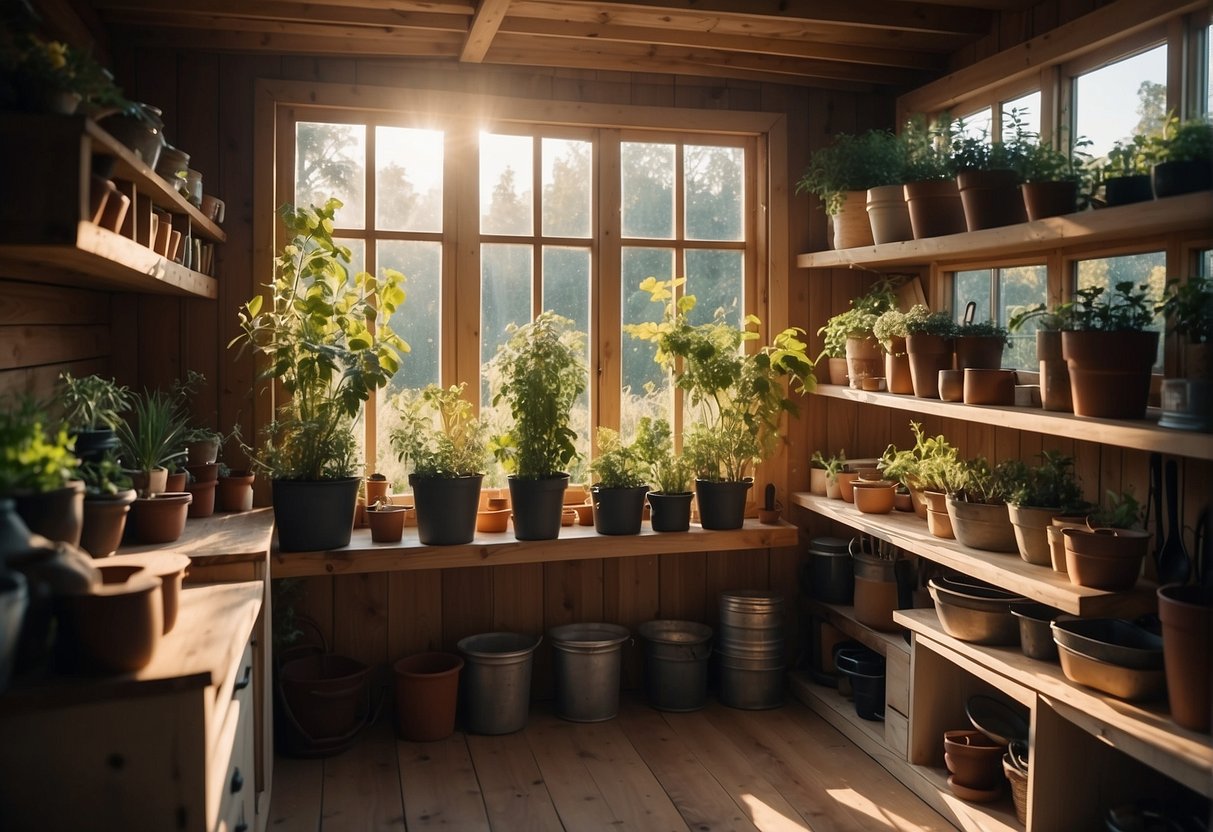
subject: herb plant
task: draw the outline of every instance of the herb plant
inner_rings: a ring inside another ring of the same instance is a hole
[[[108,454],[96,461],[83,462],[79,470],[80,478],[85,482],[86,495],[98,497],[111,497],[128,490],[132,487],[132,482],[114,457]]]
[[[1189,344],[1210,342],[1213,338],[1213,278],[1206,276],[1194,276],[1182,281],[1169,281],[1162,301],[1154,310],[1166,317],[1169,330],[1185,338]]]
[[[693,472],[682,457],[675,453],[670,426],[667,420],[642,416],[638,423],[633,446],[649,467],[649,478],[656,491],[663,494],[681,494],[690,492]]]
[[[906,313],[896,309],[891,309],[884,312],[877,317],[872,326],[872,334],[882,346],[886,352],[892,352],[893,338],[905,338],[907,334]]]
[[[1019,460],[1007,460],[992,467],[985,457],[980,456],[973,459],[956,461],[944,472],[944,476],[947,493],[955,499],[971,503],[996,505],[1006,503],[1017,486],[1022,464]]]
[[[1181,161],[1203,161],[1213,165],[1213,125],[1207,117],[1192,119],[1181,123],[1175,113],[1170,113],[1164,122],[1161,135],[1149,137],[1146,141],[1148,155],[1154,163]]]
[[[837,475],[843,471],[846,465],[846,456],[844,450],[840,450],[837,455],[832,456],[828,459],[824,458],[820,451],[815,452],[811,458],[812,463],[825,470],[827,477],[831,480],[835,479]]]
[[[938,491],[944,491],[944,476],[947,468],[957,460],[958,452],[943,435],[929,436],[923,431],[921,423],[910,421],[910,427],[916,441],[912,449],[899,450],[892,443],[887,447],[878,464],[885,478],[897,481],[912,489]]]
[[[837,134],[830,145],[814,152],[807,169],[796,185],[796,193],[810,192],[822,200],[827,214],[832,216],[838,214],[842,208],[847,192],[866,190],[873,187],[902,182],[905,168],[905,147],[894,134],[883,130],[870,130],[859,135]]]
[[[819,329],[818,334],[824,335],[824,353],[829,357],[841,357],[845,354],[846,342],[849,337],[865,337],[873,332],[874,325],[878,317],[883,313],[894,308],[897,301],[893,283],[888,280],[881,280],[862,296],[851,300],[851,308],[830,318],[824,326]]]
[[[590,469],[596,478],[595,484],[603,488],[615,488],[624,489],[637,488],[647,485],[648,469],[639,449],[633,444],[625,444],[617,431],[606,427],[599,427],[596,434],[599,453],[590,464]]]
[[[1042,462],[1036,466],[1025,466],[1009,496],[1008,503],[1018,506],[1042,508],[1059,508],[1063,514],[1073,514],[1082,504],[1081,489],[1075,473],[1073,458],[1056,451],[1044,451],[1039,456]]]
[[[164,467],[184,457],[186,453],[183,440],[186,428],[186,418],[176,397],[163,391],[145,389],[141,395],[135,395],[128,419],[119,424],[116,430],[122,449],[122,461],[131,469],[146,473]]]
[[[907,335],[917,335],[922,334],[954,337],[957,331],[957,325],[949,314],[945,312],[931,312],[924,304],[915,304],[905,315],[905,330]]]
[[[1089,524],[1094,528],[1137,529],[1142,527],[1143,507],[1134,497],[1131,487],[1122,492],[1107,490],[1104,504],[1090,515]]]
[[[473,404],[462,397],[466,384],[445,388],[431,384],[418,391],[404,391],[392,399],[391,405],[400,414],[400,424],[391,433],[391,442],[400,460],[419,478],[453,478],[482,474],[488,459],[485,425],[477,416]]]
[[[1121,281],[1109,292],[1103,287],[1095,286],[1079,289],[1068,314],[1067,328],[1082,331],[1120,332],[1145,330],[1154,322],[1154,312],[1156,305],[1149,296],[1150,287],[1145,283],[1135,286],[1132,281]]]
[[[1008,341],[1008,330],[991,320],[979,322],[970,322],[958,326],[955,333],[957,337],[974,337],[999,338],[1004,348]]]
[[[49,426],[45,421],[42,409],[28,397],[16,398],[8,397],[0,408],[0,495],[7,496],[24,493],[41,493],[61,488],[76,475],[78,461],[73,452],[73,440],[62,426]]]
[[[952,179],[956,174],[955,162],[951,152],[952,143],[957,131],[957,124],[945,113],[930,123],[922,113],[911,117],[898,135],[906,156],[905,182],[911,182]]]
[[[68,427],[80,430],[92,431],[115,428],[121,420],[121,415],[131,406],[132,400],[130,389],[95,374],[76,378],[69,372],[62,372],[59,377],[59,387],[57,398],[63,410],[63,418]]]

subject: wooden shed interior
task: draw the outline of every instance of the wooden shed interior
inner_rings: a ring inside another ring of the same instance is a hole
[[[1132,594],[1089,590],[1012,555],[980,553],[934,538],[899,515],[877,520],[809,492],[812,453],[862,459],[912,445],[911,419],[971,457],[1032,460],[1046,449],[1072,456],[1089,500],[1129,489],[1146,500],[1152,453],[1177,463],[1184,545],[1198,553],[1197,521],[1213,512],[1213,433],[1161,429],[1155,421],[1090,419],[1023,408],[982,408],[830,385],[821,360],[816,393],[802,396],[773,456],[755,470],[752,502],[774,483],[783,520],[733,531],[607,538],[573,526],[554,541],[448,547],[355,545],[352,551],[281,553],[273,548],[269,479],[258,478],[255,512],[191,521],[176,550],[194,556],[179,623],[150,668],[122,679],[75,680],[52,695],[21,681],[0,698],[0,829],[22,829],[31,795],[54,829],[97,812],[105,828],[166,829],[560,828],[1102,830],[1110,807],[1148,797],[1208,820],[1213,781],[1211,736],[1174,724],[1163,701],[1134,704],[1070,683],[1057,666],[947,636],[930,607],[900,611],[896,634],[859,624],[852,607],[814,602],[800,592],[811,538],[869,533],[910,553],[1073,614],[1138,616],[1155,604],[1152,563]],[[193,370],[207,378],[191,407],[198,422],[253,438],[272,418],[273,391],[250,354],[228,347],[241,333],[237,310],[269,282],[283,234],[274,209],[299,195],[297,140],[306,125],[353,125],[361,134],[367,205],[391,187],[367,171],[384,130],[446,130],[445,165],[434,180],[445,195],[436,229],[375,228],[373,209],[344,232],[369,265],[389,265],[391,246],[432,245],[434,280],[407,285],[415,322],[431,318],[413,353],[431,355],[433,382],[469,382],[468,395],[482,407],[483,309],[514,300],[485,288],[486,250],[510,243],[475,226],[492,190],[476,184],[481,130],[528,141],[536,194],[544,187],[542,142],[580,142],[594,149],[592,231],[521,235],[536,264],[554,247],[585,252],[591,424],[620,427],[632,411],[621,379],[634,359],[619,327],[637,266],[628,260],[651,236],[620,219],[620,174],[634,145],[719,146],[739,153],[746,231],[719,244],[674,231],[669,263],[691,277],[698,254],[736,258],[743,311],[759,316],[765,335],[800,326],[815,357],[822,349],[821,326],[886,274],[915,279],[930,307],[956,313],[961,280],[990,280],[984,296],[997,314],[999,274],[1027,265],[1038,270],[1042,302],[1070,300],[1081,263],[1148,252],[1169,279],[1209,272],[1213,233],[1211,192],[946,237],[834,251],[821,202],[794,189],[812,154],[839,135],[900,126],[911,113],[992,113],[998,130],[1004,105],[1031,95],[1042,136],[1068,130],[1079,103],[1075,77],[1163,44],[1161,107],[1193,118],[1209,115],[1211,6],[1204,0],[418,0],[32,0],[47,36],[93,52],[131,99],[162,108],[165,134],[227,207],[222,223],[188,215],[215,254],[208,273],[151,258],[135,241],[75,238],[87,190],[90,135],[82,118],[0,113],[5,185],[0,234],[0,393],[50,397],[62,372],[109,376],[132,389],[167,388]],[[518,736],[397,745],[386,727],[328,760],[275,758],[270,579],[290,578],[288,608],[312,620],[329,650],[386,671],[402,655],[451,650],[467,635],[500,631],[541,634],[560,624],[678,619],[720,625],[719,593],[747,588],[783,593],[790,704],[779,711],[660,715],[644,706],[642,647],[624,646],[622,725],[569,725],[551,717],[554,663],[547,643],[535,655],[531,752]],[[1017,819],[1009,789],[991,804],[961,800],[948,788],[941,733],[966,726],[965,701],[982,692],[1013,702],[1030,720],[1032,757],[1024,820]],[[886,659],[884,723],[858,719],[851,704],[808,672],[824,631],[863,643]],[[1133,108],[1137,87],[1098,91],[1080,105],[1103,112]],[[373,412],[365,419],[369,474],[387,445]],[[1156,382],[1182,364],[1179,339],[1165,335]],[[543,309],[545,285],[527,260],[533,293],[523,316]],[[243,753],[248,787],[237,801],[229,763]],[[850,767],[873,774],[868,792],[838,773]],[[72,240],[36,240],[66,217]],[[202,690],[179,681],[207,661]],[[218,705],[231,699],[244,709],[225,722]]]

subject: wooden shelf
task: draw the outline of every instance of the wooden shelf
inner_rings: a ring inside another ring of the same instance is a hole
[[[815,395],[907,411],[913,413],[997,425],[1002,427],[1067,438],[1081,437],[1083,440],[1204,460],[1213,460],[1213,434],[1160,428],[1157,424],[1159,412],[1152,408],[1146,420],[1111,420],[1077,416],[1069,413],[1050,412],[1035,408],[972,405],[882,392],[868,392],[840,385],[818,384]]]
[[[1164,703],[1131,703],[1079,686],[1066,678],[1058,664],[1027,658],[1018,648],[980,646],[958,640],[945,633],[934,609],[898,610],[893,618],[919,636],[940,644],[1018,685],[1035,690],[1059,713],[1088,732],[1169,777],[1204,795],[1213,797],[1213,737],[1179,727],[1171,719]]]
[[[646,528],[636,536],[606,536],[597,534],[593,527],[575,526],[562,527],[557,540],[517,541],[511,532],[492,534],[478,533],[470,544],[449,546],[425,546],[418,541],[416,528],[406,528],[404,539],[397,543],[373,543],[368,529],[355,529],[349,546],[325,552],[274,552],[271,559],[271,573],[273,578],[286,577],[506,565],[542,562],[706,552],[753,550],[797,546],[799,530],[791,524],[766,525],[748,519],[742,529],[727,531],[707,531],[693,525],[690,531],[681,533],[658,533]]]
[[[909,656],[910,646],[902,632],[883,632],[875,630],[860,623],[856,620],[853,606],[830,604],[801,596],[804,608],[811,613],[823,619],[847,636],[861,643],[884,656],[889,655],[890,651],[896,651]]]
[[[183,536],[171,544],[141,545],[122,545],[117,554],[128,554],[159,551],[168,551],[189,556],[195,564],[207,566],[232,563],[265,562],[271,549],[274,517],[272,508],[260,508],[247,512],[218,513],[206,518],[194,518],[187,520]]]
[[[792,494],[793,503],[818,514],[868,533],[924,558],[1069,613],[1085,616],[1138,613],[1153,606],[1148,586],[1132,592],[1115,593],[1073,585],[1065,574],[1054,572],[1051,568],[1027,563],[1014,553],[984,552],[968,548],[953,540],[946,540],[930,535],[924,522],[913,513],[895,512],[885,515],[862,514],[852,504],[803,492]]]
[[[804,674],[795,672],[790,675],[791,689],[796,698],[820,715],[888,770],[892,774],[948,820],[966,832],[1021,832],[1025,828],[1017,821],[1009,796],[992,804],[975,804],[962,801],[952,795],[946,783],[946,772],[926,766],[915,765],[893,754],[885,745],[879,723],[861,719],[855,711],[854,704],[832,688],[815,684]]]
[[[1213,223],[1213,197],[1207,191],[1125,206],[1087,211],[1020,224],[966,233],[865,247],[799,254],[796,265],[805,269],[859,267],[874,268],[923,265],[937,262],[1039,254],[1096,243],[1192,230],[1207,230]]]

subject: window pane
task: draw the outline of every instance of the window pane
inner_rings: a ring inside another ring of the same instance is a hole
[[[684,151],[685,207],[686,238],[702,240],[739,240],[743,239],[742,222],[744,206],[743,172],[744,168],[744,152],[741,148],[687,145]]]
[[[400,231],[438,232],[442,230],[443,196],[443,135],[441,131],[380,126],[376,128],[376,226],[381,229]]]
[[[694,295],[698,302],[688,317],[696,324],[711,321],[717,309],[725,309],[725,320],[733,326],[741,326],[744,306],[743,291],[744,284],[743,253],[738,251],[693,250],[686,252],[686,293]]]
[[[1203,68],[1206,91],[1206,98],[1204,114],[1207,116],[1213,113],[1213,24],[1205,31],[1205,59]]]
[[[1013,100],[1002,102],[1002,140],[1006,141],[1014,137],[1014,131],[1011,124],[1013,110],[1019,118],[1021,132],[1039,135],[1041,130],[1041,96],[1039,90],[1018,98]]]
[[[351,257],[347,269],[350,276],[359,272],[366,270],[366,245],[365,240],[358,238],[335,238],[334,242],[349,249]]]
[[[624,237],[658,239],[671,239],[674,233],[674,193],[675,145],[625,142],[621,144],[622,233]]]
[[[586,335],[584,358],[587,369],[586,388],[574,404],[570,425],[577,434],[575,445],[583,459],[568,470],[572,482],[586,482],[591,436],[589,378],[590,356],[590,286],[591,264],[590,250],[586,248],[560,247],[543,247],[543,288],[542,307],[572,320],[574,328]]]
[[[592,146],[591,142],[544,138],[542,142],[543,164],[543,186],[542,199],[543,235],[588,238],[591,234],[592,162]]]
[[[654,360],[656,345],[622,334],[620,343],[622,387],[621,400],[621,432],[626,437],[632,436],[637,422],[642,416],[671,419],[673,399],[668,377]],[[625,247],[622,252],[621,306],[624,324],[661,321],[664,304],[652,302],[649,294],[637,287],[647,277],[652,276],[664,281],[674,277],[674,251],[670,249]]]
[[[1098,286],[1110,288],[1121,282],[1130,281],[1135,285],[1148,283],[1150,297],[1155,300],[1161,296],[1166,281],[1165,252],[1160,251],[1079,261],[1076,265],[1076,288],[1081,289]],[[1154,371],[1160,372],[1163,363],[1164,339],[1160,338]],[[1151,329],[1163,330],[1163,318],[1157,317]]]
[[[954,273],[954,298],[953,309],[957,320],[961,320],[968,303],[973,301],[976,306],[974,320],[979,321],[993,319],[993,300],[991,296],[991,285],[992,273],[990,269],[981,270],[959,271]]]
[[[1005,327],[1012,317],[1021,309],[1047,303],[1047,267],[1042,264],[999,269],[996,273],[998,281],[999,298],[996,321]],[[1003,354],[1003,366],[1010,369],[1027,369],[1036,370],[1038,366],[1035,337],[1038,321],[1034,319],[1018,331],[1009,335],[1009,342]]]
[[[1162,45],[1074,78],[1075,118],[1074,135],[1089,139],[1092,143],[1088,150],[1096,159],[1105,156],[1115,142],[1125,140],[1136,134],[1151,134],[1159,131],[1166,113],[1166,46]],[[1132,106],[1123,100],[1130,95]],[[1118,102],[1118,106],[1108,106],[1113,101]]]
[[[487,234],[530,235],[533,228],[533,162],[532,137],[482,133],[480,143],[481,232]]]
[[[521,324],[531,320],[532,263],[533,249],[528,245],[486,244],[481,247],[481,273],[480,348],[482,364],[481,393],[481,411],[489,425],[490,435],[502,434],[508,427],[510,416],[505,402],[494,409],[491,400],[494,384],[484,369],[497,352],[498,346],[508,340],[506,326],[511,323]],[[503,485],[505,481],[499,465],[490,465],[490,484]]]
[[[323,204],[331,196],[343,201],[343,207],[334,214],[337,227],[361,229],[365,227],[365,171],[366,165],[365,126],[309,122],[298,122],[296,129],[295,203],[299,206]]]
[[[977,139],[984,139],[990,135],[993,118],[992,108],[988,107],[981,110],[964,115],[959,118],[961,134],[966,137]]]

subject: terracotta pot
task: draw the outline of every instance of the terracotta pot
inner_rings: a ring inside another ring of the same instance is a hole
[[[205,482],[195,482],[186,484],[186,491],[194,497],[189,506],[187,517],[192,518],[201,518],[210,517],[214,513],[217,487],[217,481],[209,481]]]
[[[964,398],[964,371],[952,369],[940,369],[937,375],[938,398],[947,402],[962,402]]]
[[[828,479],[827,473],[824,468],[810,467],[810,493],[821,496],[826,496],[827,491]]]
[[[1072,412],[1071,384],[1068,365],[1062,353],[1062,333],[1058,330],[1037,330],[1036,339],[1042,407],[1046,410],[1056,412]]]
[[[872,230],[866,210],[867,191],[851,191],[846,193],[840,212],[832,217],[833,233],[833,246],[837,250],[869,246],[874,244]]]
[[[954,339],[955,368],[962,371],[971,368],[980,369],[1001,369],[1004,348],[1002,339],[996,336],[961,335]]]
[[[414,742],[430,742],[446,738],[454,732],[460,673],[464,663],[458,655],[438,652],[426,652],[400,659],[393,666],[395,677],[395,698],[398,736],[404,740]]]
[[[859,476],[857,472],[850,472],[844,471],[836,475],[836,479],[839,489],[841,499],[845,502],[850,503],[854,503],[854,491],[853,486],[855,481]]]
[[[63,607],[67,633],[78,660],[85,666],[107,672],[132,672],[143,669],[151,660],[164,632],[161,580],[142,567],[131,565],[98,565],[103,583],[86,593],[67,596]]]
[[[892,511],[894,507],[894,494],[896,487],[896,483],[887,481],[881,482],[855,481],[852,486],[854,500],[856,507],[860,512],[870,514],[886,514]]]
[[[80,543],[83,521],[84,483],[79,480],[71,480],[63,487],[44,492],[13,495],[16,511],[30,531],[56,542],[64,542],[76,547]]]
[[[399,505],[391,505],[379,509],[369,508],[366,513],[368,524],[370,528],[372,541],[388,543],[401,541],[406,517],[407,507]]]
[[[842,386],[848,385],[847,372],[847,362],[845,357],[839,358],[829,357],[828,361],[829,379],[831,384]]]
[[[874,244],[879,244],[904,241],[913,239],[913,228],[911,224],[909,211],[905,198],[904,185],[885,185],[868,189],[866,193],[866,207]]]
[[[924,491],[923,496],[926,502],[927,512],[927,525],[929,533],[936,537],[943,539],[954,539],[955,537],[947,507],[947,496],[944,492]]]
[[[117,187],[112,187],[101,214],[100,226],[115,233],[121,233],[124,224],[129,211],[130,197],[118,191]]]
[[[157,468],[147,472],[130,470],[126,471],[132,482],[132,486],[141,497],[152,496],[166,491],[168,472],[166,468]]]
[[[888,392],[903,395],[912,395],[914,391],[909,357],[906,351],[906,339],[902,337],[895,337],[890,344],[891,351],[885,354],[885,365],[884,370]]]
[[[1210,677],[1213,672],[1210,662],[1211,634],[1213,630],[1213,587],[1171,585],[1158,588],[1159,614],[1162,622],[1165,665],[1168,695],[1172,717],[1177,724],[1194,731],[1209,732],[1211,709]]]
[[[1020,184],[1020,188],[1028,220],[1035,220],[1072,213],[1076,210],[1077,183],[1072,181],[1054,181],[1052,182],[1037,182]]]
[[[921,520],[928,520],[928,504],[926,499],[925,492],[919,489],[909,488],[913,503],[913,509],[915,513]]]
[[[1136,419],[1144,418],[1149,395],[1151,371],[1156,355],[1159,333],[1150,331],[1112,332],[1066,331],[1062,333],[1062,349],[1069,368],[1074,414],[1103,418]]]
[[[1005,504],[985,504],[957,501],[950,494],[946,500],[948,514],[956,539],[962,544],[971,548],[995,552],[1017,552],[1014,530]]]
[[[1023,506],[1008,504],[1009,518],[1014,528],[1016,542],[1021,557],[1024,561],[1032,564],[1046,566],[1050,566],[1050,556],[1047,530],[1053,518],[1060,512],[1060,508],[1034,507]]]
[[[1016,373],[1012,370],[967,368],[963,373],[963,400],[965,404],[976,405],[990,405],[1009,406],[1015,404],[1015,389]]]
[[[856,575],[854,579],[854,614],[856,621],[870,628],[884,632],[896,631],[901,628],[893,620],[893,613],[898,607],[897,583],[893,580],[881,581],[868,579]]]
[[[939,370],[952,369],[953,359],[953,344],[951,338],[936,335],[916,334],[907,337],[907,350],[909,357],[914,396],[922,398],[939,398],[938,379]]]
[[[185,471],[169,472],[166,478],[165,492],[181,493],[185,491],[185,487],[188,481],[188,473]]]
[[[1150,539],[1149,533],[1137,530],[1105,529],[1088,530],[1067,527],[1063,532],[1067,570],[1071,582],[1076,585],[1111,591],[1131,589],[1137,582]]]
[[[1152,182],[1150,174],[1138,174],[1136,175],[1110,178],[1105,181],[1105,202],[1108,207],[1131,204],[1146,201],[1151,201],[1154,197]]]
[[[829,499],[842,499],[841,486],[838,480],[838,474],[831,476],[827,476],[827,487],[825,496]]]
[[[152,497],[142,497],[135,500],[131,507],[130,521],[135,535],[140,542],[149,544],[170,543],[179,539],[184,530],[189,507],[193,499],[191,494],[184,492],[166,492]]]
[[[379,500],[387,501],[390,490],[391,482],[385,478],[381,479],[367,478],[364,483],[366,498],[366,506],[371,507]]]
[[[130,507],[136,498],[135,489],[129,489],[111,497],[90,496],[83,501],[83,521],[80,546],[95,558],[105,558],[111,556],[120,546]]]
[[[501,533],[507,530],[511,510],[507,508],[501,509],[489,509],[479,511],[477,515],[477,531],[487,533]]]
[[[1087,518],[1083,516],[1054,516],[1046,530],[1046,536],[1049,548],[1050,563],[1054,571],[1065,574],[1067,570],[1063,532],[1064,528],[1071,528],[1088,529]]]
[[[163,612],[163,633],[167,634],[174,628],[177,618],[183,581],[191,562],[190,558],[183,554],[164,551],[148,551],[115,556],[107,565],[140,567],[161,580],[161,593]]]
[[[894,510],[907,513],[914,512],[914,497],[910,492],[897,490],[894,494]]]
[[[952,730],[944,733],[945,764],[957,783],[972,789],[989,790],[998,787],[1001,782],[1001,763],[1006,747],[996,743],[981,732],[973,729]]]
[[[863,379],[882,376],[884,369],[883,354],[879,344],[873,336],[865,337],[848,337],[846,343],[846,356],[849,386],[858,390],[863,387]]]
[[[962,202],[954,179],[908,183],[904,185],[904,192],[909,212],[914,239],[919,239],[961,233],[967,230]]]
[[[219,477],[216,493],[216,499],[218,510],[225,512],[241,512],[250,511],[253,507],[253,485],[255,478],[255,474],[245,471],[234,471],[227,477]]]
[[[956,178],[968,231],[973,231],[1027,222],[1027,214],[1021,193],[1017,173],[1008,169],[992,169],[988,170],[965,170],[958,173]]]
[[[219,468],[218,464],[212,461],[208,463],[187,464],[186,469],[193,481],[197,483],[218,481]]]

